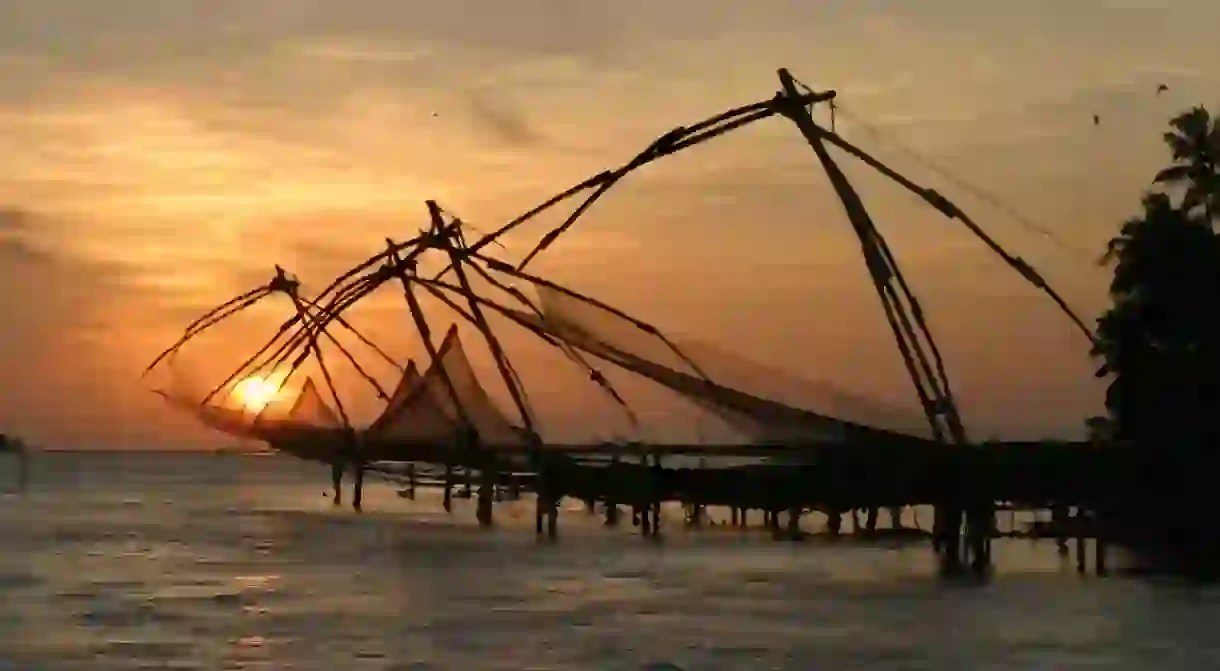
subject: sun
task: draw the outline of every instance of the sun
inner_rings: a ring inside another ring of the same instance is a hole
[[[280,391],[279,384],[275,382],[262,377],[250,377],[244,379],[233,388],[233,395],[243,408],[253,412],[259,412],[276,399]]]

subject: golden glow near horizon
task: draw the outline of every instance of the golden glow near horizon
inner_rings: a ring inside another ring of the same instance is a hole
[[[257,413],[261,411],[280,397],[281,391],[280,383],[267,378],[255,376],[243,379],[234,386],[233,395],[236,401],[246,410],[252,413]]]
[[[381,247],[386,236],[404,239],[427,225],[422,201],[431,197],[485,232],[598,171],[621,164],[670,128],[773,95],[777,66],[840,96],[838,131],[891,166],[954,200],[999,241],[1037,266],[1087,318],[1105,306],[1107,276],[1093,263],[1120,222],[1137,209],[1141,190],[1167,159],[1159,139],[1165,119],[1188,105],[1218,102],[1220,3],[1204,0],[1151,3],[1079,0],[1047,12],[1037,3],[920,2],[875,3],[702,0],[608,3],[591,0],[448,3],[397,0],[198,3],[92,3],[73,0],[5,0],[0,39],[0,281],[27,289],[0,295],[0,310],[23,316],[0,331],[0,365],[17,384],[0,386],[0,426],[62,446],[156,445],[200,440],[130,380],[191,318],[268,278],[277,262],[316,288]],[[632,174],[530,268],[670,329],[860,393],[910,401],[911,392],[839,205],[793,127],[773,119]],[[991,258],[977,242],[909,195],[843,157],[842,163],[904,266],[941,343],[968,424],[981,434],[1036,436],[1078,432],[1103,399],[1085,345],[1045,301]],[[218,327],[210,366],[233,367],[278,327],[291,308],[273,299],[252,318]],[[1081,253],[1066,254],[904,151],[907,146],[1019,209]],[[386,302],[358,309],[351,318],[407,356],[422,357],[403,313],[383,311]],[[566,209],[505,239],[505,259],[516,260]],[[546,365],[519,360],[522,376],[548,385]],[[375,414],[376,400],[353,390],[353,413]],[[357,389],[354,372],[335,365],[338,387]],[[598,428],[573,419],[572,430]]]

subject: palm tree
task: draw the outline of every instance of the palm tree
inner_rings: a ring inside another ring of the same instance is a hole
[[[1177,204],[1166,191],[1145,194],[1141,215],[1125,221],[1104,254],[1101,263],[1115,266],[1110,291],[1114,305],[1098,319],[1098,343],[1093,353],[1104,361],[1098,376],[1113,375],[1106,397],[1113,439],[1147,450],[1139,457],[1146,479],[1129,482],[1132,498],[1118,502],[1107,514],[1113,529],[1127,536],[1131,548],[1147,559],[1189,562],[1192,557],[1214,556],[1210,540],[1214,526],[1206,516],[1214,507],[1207,499],[1215,485],[1216,446],[1220,446],[1220,237],[1214,231],[1220,211],[1220,127],[1203,108],[1194,108],[1174,118],[1163,137],[1175,163],[1155,176],[1156,185],[1181,189],[1181,199]]]
[[[1099,376],[1115,374],[1107,394],[1107,406],[1115,422],[1116,437],[1155,444],[1169,437],[1194,440],[1212,431],[1220,379],[1220,247],[1220,239],[1201,219],[1174,205],[1163,192],[1145,195],[1143,215],[1124,222],[1119,234],[1110,243],[1102,262],[1115,264],[1110,290],[1115,305],[1098,320],[1098,344],[1093,353],[1104,360]]]
[[[1174,165],[1159,172],[1153,181],[1158,184],[1185,186],[1181,208],[1189,213],[1201,207],[1206,221],[1213,222],[1220,213],[1220,119],[1213,119],[1205,108],[1200,106],[1188,110],[1170,121],[1171,130],[1162,136],[1171,151]]]

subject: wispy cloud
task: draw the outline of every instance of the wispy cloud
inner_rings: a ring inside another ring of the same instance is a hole
[[[285,263],[313,285],[375,251],[387,234],[402,239],[424,225],[422,201],[432,197],[488,230],[585,177],[629,158],[668,129],[774,93],[774,68],[786,65],[811,84],[840,90],[845,135],[954,197],[961,194],[885,143],[888,136],[918,149],[1089,242],[1099,241],[1122,206],[1102,185],[1133,186],[1160,160],[1156,127],[1173,108],[1215,93],[1217,4],[1196,0],[1160,4],[1086,0],[1072,3],[864,2],[630,2],[468,1],[423,4],[398,0],[247,2],[13,0],[0,21],[0,202],[15,206],[0,215],[0,273],[9,285],[38,288],[4,295],[5,309],[26,314],[0,364],[47,387],[40,403],[69,391],[90,399],[91,412],[72,404],[83,428],[134,441],[122,426],[151,426],[160,415],[143,406],[136,388],[113,380],[128,374],[193,311],[266,279],[273,263]],[[834,298],[862,279],[842,214],[791,127],[776,119],[634,174],[538,263],[549,272],[677,323],[697,325],[758,349],[780,337],[761,325],[735,332],[729,318],[765,296],[794,316],[786,331],[820,333],[821,319],[795,305],[834,304],[841,324],[873,325],[867,291],[852,302]],[[858,167],[848,167],[880,222],[938,292],[958,284],[996,292],[1015,290],[1000,279],[964,281],[956,255],[971,253],[914,199]],[[1098,398],[1063,381],[1059,366],[1080,353],[1067,349],[1041,371],[1011,370],[1011,386],[1062,383],[1052,406],[1020,411],[1022,419],[1046,427],[1093,408]],[[888,347],[880,327],[874,344],[849,346],[829,334],[792,366],[816,372]],[[945,336],[978,381],[984,358],[1010,344],[975,333]],[[992,309],[985,301],[966,309],[945,303],[937,318],[947,332]],[[509,256],[519,255],[562,214],[555,211],[506,241]],[[983,407],[1012,407],[1008,396],[977,383]],[[899,388],[880,373],[858,378],[865,392]],[[1020,306],[999,316],[1049,324]],[[851,115],[880,126],[880,138],[852,125]],[[1107,118],[1103,129],[1080,128],[1096,110]],[[51,433],[66,422],[27,422],[31,430]],[[1161,80],[1172,93],[1155,99],[1148,91]],[[62,364],[58,348],[73,352],[76,368]],[[1104,145],[1107,170],[1096,168]]]
[[[362,65],[377,64],[401,64],[418,62],[436,53],[435,48],[429,45],[423,44],[407,47],[394,42],[382,43],[371,41],[337,40],[306,40],[290,44],[286,51],[308,60],[351,62]]]

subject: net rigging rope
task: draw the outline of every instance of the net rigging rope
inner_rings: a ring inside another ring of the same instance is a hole
[[[1047,240],[1061,251],[1080,260],[1088,260],[1088,267],[1099,268],[1096,262],[1097,254],[1091,254],[1079,246],[1067,241],[1050,229],[1038,223],[1015,207],[995,194],[966,180],[942,164],[881,132],[876,125],[864,120],[857,114],[844,110],[842,104],[837,104],[835,108],[837,114],[842,116],[861,128],[877,142],[900,152],[969,194],[990,205],[1027,231]]]

